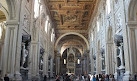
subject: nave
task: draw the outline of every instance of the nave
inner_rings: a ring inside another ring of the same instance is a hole
[[[75,79],[79,76],[87,77],[91,76],[97,79],[97,74],[99,78],[104,77],[104,79],[108,77],[116,80],[117,81],[137,81],[137,0],[0,0],[0,80],[4,81],[4,76],[11,81],[42,81],[46,74],[47,80],[56,80],[57,76],[61,76],[67,74],[70,80],[73,75],[77,76]]]

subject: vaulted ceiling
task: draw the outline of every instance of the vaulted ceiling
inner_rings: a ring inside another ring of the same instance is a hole
[[[55,22],[56,28],[56,33],[57,35],[61,35],[63,33],[71,31],[75,31],[80,32],[81,30],[83,35],[87,35],[87,32],[86,31],[88,28],[89,23],[96,4],[97,0],[47,0],[48,5],[51,15],[53,22]],[[66,32],[63,32],[64,31]]]

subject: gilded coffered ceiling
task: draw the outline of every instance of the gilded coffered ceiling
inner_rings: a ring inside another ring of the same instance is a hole
[[[58,34],[60,30],[79,30],[79,31],[83,30],[87,30],[88,28],[89,23],[91,18],[91,16],[95,7],[96,1],[98,0],[47,0],[48,6],[52,17],[54,22],[55,22],[56,26],[56,30],[58,31]]]

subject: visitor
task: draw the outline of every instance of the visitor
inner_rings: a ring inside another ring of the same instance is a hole
[[[96,77],[96,81],[99,81],[99,78],[97,74]]]
[[[0,76],[0,81],[3,81],[1,74]]]
[[[112,73],[112,81],[115,81],[114,75]]]
[[[109,76],[108,73],[105,77],[105,81],[109,81]]]
[[[60,81],[59,76],[59,74],[56,78],[56,81]]]
[[[93,77],[93,81],[96,81],[96,78],[94,74]]]
[[[85,81],[84,75],[82,75],[82,81]]]
[[[99,81],[101,81],[102,76],[103,75],[99,74]]]
[[[76,81],[79,81],[80,79],[79,74],[76,79]]]
[[[137,81],[137,74],[135,73],[134,77],[134,81]]]
[[[4,81],[9,81],[9,76],[8,78],[7,74],[5,74]]]
[[[47,81],[47,76],[45,74],[44,79],[44,81]]]
[[[72,80],[68,77],[70,76],[67,76],[65,81],[70,81]]]

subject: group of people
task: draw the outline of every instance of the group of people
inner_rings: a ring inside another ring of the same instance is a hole
[[[107,75],[109,74],[104,75],[106,74],[92,75],[88,74],[84,75],[85,74],[81,75],[77,75],[77,76],[73,74],[72,75],[65,74],[61,75],[60,76],[58,75],[56,76],[56,80],[54,81],[63,81],[61,80],[66,81],[118,81],[116,80],[115,79],[113,74],[111,74]],[[129,77],[129,81],[137,81],[137,74],[133,74],[135,75],[131,77],[133,78]],[[119,81],[121,81],[120,79]],[[123,79],[122,81],[124,81]],[[130,76],[131,76],[131,75],[130,74]]]
[[[112,74],[108,75],[107,73],[107,75],[101,74],[97,75],[93,75],[91,79],[89,80],[92,81],[115,81],[114,75]]]
[[[89,74],[85,75],[80,75],[76,76],[72,74],[73,75],[69,75],[65,74],[67,75],[60,75],[62,76],[57,75],[56,77],[56,81],[62,81],[60,80],[67,81],[115,81],[114,77],[115,76],[111,74],[109,75],[100,74],[98,75],[87,75]]]

